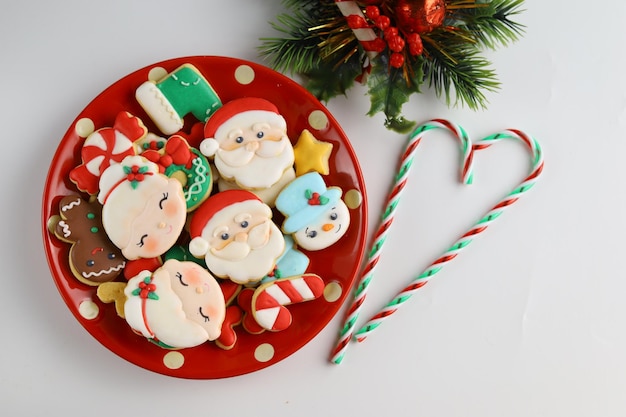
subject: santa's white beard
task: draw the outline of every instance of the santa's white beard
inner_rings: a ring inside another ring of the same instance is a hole
[[[211,250],[206,253],[205,259],[207,266],[211,272],[217,276],[224,278],[228,278],[237,283],[242,284],[259,281],[272,270],[278,257],[283,253],[285,244],[283,235],[280,230],[271,220],[269,223],[270,234],[266,244],[255,249],[258,242],[251,245],[245,242],[232,242],[216,254]],[[229,255],[234,256],[235,260],[224,259],[224,255]],[[242,259],[240,255],[247,251],[247,255]],[[228,248],[232,245],[235,245],[232,250]],[[254,240],[257,237],[251,236]]]
[[[244,189],[260,189],[269,188],[278,181],[286,170],[293,165],[294,161],[293,147],[285,135],[280,141],[262,140],[256,152],[250,152],[243,147],[230,151],[221,149],[216,153],[214,161],[219,173],[224,179],[235,182]]]

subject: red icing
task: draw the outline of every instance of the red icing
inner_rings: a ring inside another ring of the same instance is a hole
[[[258,324],[255,319],[252,313],[252,297],[255,290],[251,288],[244,288],[239,294],[237,298],[237,302],[239,306],[244,311],[244,316],[242,322],[244,329],[249,333],[254,334],[258,334],[262,333],[266,330]]]
[[[69,174],[70,179],[75,183],[79,189],[93,195],[98,192],[98,184],[100,175],[109,167],[112,162],[120,162],[127,156],[136,154],[134,147],[130,146],[117,153],[113,153],[116,147],[118,138],[116,133],[120,133],[132,142],[140,139],[147,134],[147,130],[140,119],[127,112],[120,112],[117,116],[113,127],[104,127],[91,134],[99,134],[102,138],[105,144],[105,149],[95,146],[86,145],[82,147],[81,152],[82,164],[71,170]],[[95,175],[87,170],[87,163],[98,157],[104,157],[98,168],[98,175]]]
[[[228,350],[235,346],[237,339],[237,335],[234,329],[235,326],[241,324],[243,317],[243,312],[241,308],[235,304],[226,308],[226,315],[222,327],[220,337],[215,341],[217,345],[223,349]]]
[[[159,256],[155,258],[149,258],[127,261],[126,266],[124,270],[124,277],[129,280],[140,273],[141,271],[146,270],[153,272],[157,269],[162,266],[162,262]]]

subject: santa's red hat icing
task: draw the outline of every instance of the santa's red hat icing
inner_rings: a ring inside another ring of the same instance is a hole
[[[252,123],[256,123],[260,121],[265,121],[271,124],[286,128],[286,122],[276,106],[268,100],[256,97],[245,97],[230,101],[225,104],[216,111],[208,120],[205,125],[204,134],[205,139],[201,142],[200,150],[204,155],[210,157],[214,155],[219,147],[220,140],[223,140],[230,131],[240,126],[247,126]]]
[[[236,211],[257,210],[265,210],[268,217],[272,215],[271,210],[260,198],[251,192],[244,190],[228,190],[216,194],[210,197],[196,210],[190,223],[190,236],[192,239],[189,245],[189,249],[193,256],[201,258],[208,252],[209,248],[210,230],[213,230],[213,226],[227,221],[232,218],[232,211],[223,209],[230,207],[234,210],[236,205]]]

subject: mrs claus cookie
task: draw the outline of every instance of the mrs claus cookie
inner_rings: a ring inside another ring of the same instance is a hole
[[[101,176],[98,200],[103,206],[102,213],[102,220],[104,228],[111,241],[119,248],[128,260],[136,260],[140,258],[153,258],[162,255],[176,243],[185,224],[187,209],[181,183],[160,173],[157,165],[140,156],[130,156],[125,158],[118,164],[111,165]]]
[[[208,271],[193,262],[181,262],[173,259],[165,262],[163,266],[154,272],[143,271],[129,281],[124,291],[126,298],[124,306],[124,315],[127,322],[134,331],[160,346],[168,348],[188,348],[217,339],[220,335],[226,309],[224,298],[219,285]]]

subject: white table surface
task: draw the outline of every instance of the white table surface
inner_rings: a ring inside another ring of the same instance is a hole
[[[488,94],[489,110],[475,112],[465,108],[449,109],[428,90],[405,105],[405,114],[419,121],[445,117],[464,126],[475,139],[511,126],[533,134],[544,146],[546,168],[536,187],[511,208],[412,300],[364,343],[352,346],[339,367],[326,361],[342,319],[338,315],[314,340],[286,360],[259,372],[221,380],[184,380],[155,374],[122,360],[95,341],[70,314],[53,283],[41,244],[41,196],[49,164],[57,144],[77,114],[102,90],[133,70],[170,58],[193,55],[223,55],[263,63],[258,54],[259,37],[275,34],[268,23],[282,8],[280,1],[95,1],[5,1],[0,11],[0,111],[5,145],[2,251],[3,274],[0,295],[0,408],[5,416],[203,415],[326,416],[356,415],[467,416],[622,416],[626,414],[626,267],[623,262],[626,197],[623,182],[626,120],[625,43],[626,3],[616,0],[595,3],[576,0],[567,3],[526,0],[526,10],[518,19],[528,30],[518,43],[484,54],[493,62],[502,83],[501,92]],[[360,319],[370,315],[433,260],[529,171],[529,157],[524,147],[511,142],[476,155],[475,184],[465,188],[457,183],[457,146],[452,139],[424,139]],[[370,233],[376,225],[406,137],[384,129],[382,115],[366,117],[369,103],[361,86],[327,104],[351,140],[363,168],[369,200]]]

